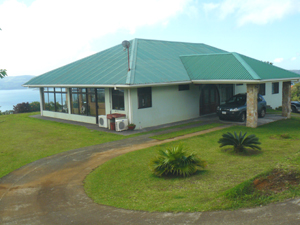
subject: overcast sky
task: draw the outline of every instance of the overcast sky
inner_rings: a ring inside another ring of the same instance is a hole
[[[0,0],[0,61],[0,69],[7,69],[8,76],[27,75],[39,75],[79,59],[101,51],[119,44],[124,40],[129,40],[136,38],[202,43],[209,45],[231,52],[237,52],[259,60],[270,61],[281,68],[300,70],[300,0],[157,0],[28,0]]]

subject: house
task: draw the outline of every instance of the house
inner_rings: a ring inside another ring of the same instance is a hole
[[[126,51],[121,44],[48,72],[32,79],[22,86],[40,89],[41,107],[41,115],[45,116],[96,124],[99,118],[105,122],[101,125],[107,126],[107,120],[117,115],[126,117],[130,123],[135,123],[138,129],[163,124],[190,119],[215,112],[218,105],[233,95],[242,92],[248,92],[247,105],[247,126],[256,127],[257,123],[257,114],[255,110],[257,98],[253,98],[259,91],[264,95],[269,105],[274,108],[283,105],[284,116],[290,116],[290,82],[300,78],[299,74],[294,73],[237,53],[232,53],[204,44],[138,39],[132,39],[129,47]]]

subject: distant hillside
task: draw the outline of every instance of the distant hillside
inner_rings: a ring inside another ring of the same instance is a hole
[[[8,76],[2,79],[0,79],[0,90],[7,90],[18,89],[22,89],[25,88],[20,85],[22,85],[28,81],[35,76],[28,75],[25,75],[21,76]]]
[[[293,72],[300,74],[300,70],[290,70]]]

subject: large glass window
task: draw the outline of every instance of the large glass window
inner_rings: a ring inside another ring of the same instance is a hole
[[[140,88],[136,89],[138,90],[138,108],[145,108],[152,107],[152,92],[151,87],[147,87],[145,88]]]
[[[68,111],[68,106],[67,108],[68,102],[68,100],[66,88],[44,88],[44,107],[43,105],[44,110],[67,113]]]
[[[96,96],[95,89],[88,89],[88,110],[87,112],[89,116],[96,116]]]
[[[105,90],[104,88],[102,89],[97,89],[97,99],[98,111],[98,115],[104,115],[106,114],[105,109]]]
[[[87,110],[88,112],[87,105],[87,97],[86,88],[72,88],[72,108],[71,110],[72,114],[87,115]]]
[[[275,82],[277,83],[272,83],[272,94],[276,94],[279,93],[279,82]]]
[[[71,111],[72,114],[76,114],[90,116],[105,115],[105,96],[104,87],[103,89],[85,88],[72,88],[71,91],[72,96]],[[97,111],[98,108],[98,113]]]
[[[112,89],[112,108],[116,110],[124,110],[124,90],[116,90]]]

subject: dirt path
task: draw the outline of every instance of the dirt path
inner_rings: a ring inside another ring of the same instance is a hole
[[[161,141],[153,140],[143,136],[74,150],[36,161],[21,168],[0,179],[0,224],[28,224],[32,225],[37,224],[84,224],[266,224],[300,224],[299,210],[300,200],[294,200],[283,203],[260,208],[232,211],[228,211],[197,213],[150,213],[138,211],[125,210],[96,204],[90,199],[86,195],[83,188],[83,180],[92,170],[104,162],[122,154],[144,148],[186,138],[213,131],[226,128],[231,125],[224,126],[183,136],[169,140]]]

